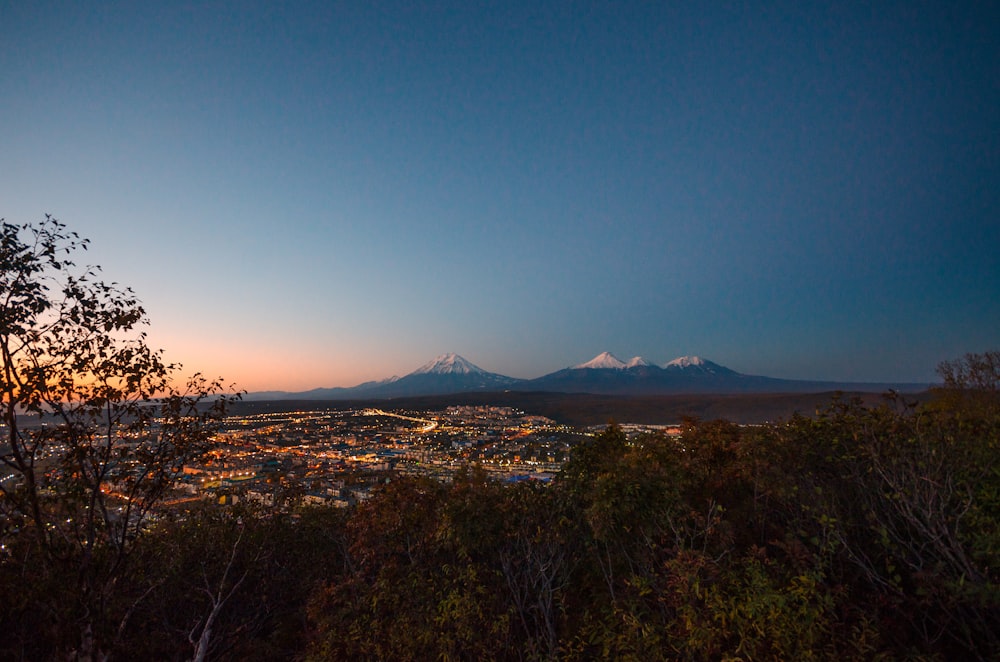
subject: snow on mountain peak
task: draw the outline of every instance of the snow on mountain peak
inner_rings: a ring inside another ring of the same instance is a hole
[[[680,368],[695,367],[701,367],[706,365],[706,361],[698,356],[682,356],[674,359],[664,365],[663,368],[668,368],[672,366]]]
[[[416,370],[412,374],[475,374],[487,372],[473,364],[462,357],[454,353],[447,353],[439,356]]]
[[[603,352],[587,362],[572,367],[575,369],[624,369],[627,365],[609,352]]]
[[[643,357],[639,356],[635,356],[627,361],[626,366],[628,368],[649,366],[650,364]]]

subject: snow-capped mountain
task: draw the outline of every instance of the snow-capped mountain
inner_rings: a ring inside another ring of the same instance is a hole
[[[684,356],[673,359],[662,366],[664,370],[671,371],[679,371],[688,374],[694,374],[699,373],[716,375],[729,374],[739,374],[729,369],[697,356]]]
[[[807,384],[741,374],[698,356],[683,356],[672,360],[662,366],[653,365],[637,356],[624,363],[608,352],[604,352],[590,361],[524,382],[512,388],[516,390],[529,390],[582,393],[634,395],[677,393],[734,393],[797,390],[802,390]]]
[[[409,374],[413,375],[422,374],[488,374],[486,371],[470,362],[462,357],[454,353],[447,353],[439,356]]]
[[[627,364],[623,362],[610,353],[605,351],[599,354],[589,361],[572,367],[571,369],[609,369],[620,370],[626,368]]]
[[[391,383],[365,392],[365,396],[374,395],[380,397],[395,397],[444,394],[474,391],[495,391],[507,389],[520,381],[516,379],[484,370],[455,353],[446,353],[421,366],[412,372]]]
[[[249,394],[248,399],[256,400],[273,399],[278,400],[297,399],[322,400],[378,399],[415,396],[438,395],[476,391],[503,391],[521,381],[513,378],[486,371],[455,353],[445,353],[402,377],[394,377],[384,380],[366,382],[353,387],[321,388],[299,393],[277,392],[266,392]]]
[[[589,361],[533,379],[517,379],[486,371],[454,353],[443,354],[404,376],[368,382],[352,387],[321,388],[299,393],[267,392],[248,394],[248,399],[257,400],[358,400],[454,394],[474,392],[527,391],[624,395],[775,393],[800,393],[838,390],[881,391],[891,388],[906,392],[914,392],[924,385],[859,384],[779,379],[761,376],[742,374],[698,356],[681,356],[659,366],[637,356],[624,363],[609,352],[603,352]]]
[[[514,388],[518,390],[529,390],[590,393],[610,393],[645,392],[646,386],[650,381],[651,373],[659,373],[663,370],[649,363],[640,356],[635,356],[627,362],[622,361],[609,352],[602,352],[589,361],[551,373],[539,378],[523,382]]]
[[[621,370],[642,367],[646,367],[651,365],[647,360],[640,356],[633,357],[626,362],[622,361],[609,352],[606,351],[599,354],[589,361],[574,366],[569,369],[606,369]]]
[[[701,357],[695,356],[684,356],[673,359],[662,366],[662,367],[667,368],[673,366],[684,368],[694,366],[699,366],[704,365],[705,361]]]

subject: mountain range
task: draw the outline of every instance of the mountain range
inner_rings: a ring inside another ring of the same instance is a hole
[[[637,356],[623,362],[609,352],[603,352],[589,361],[533,379],[519,379],[486,371],[454,353],[443,354],[405,376],[363,383],[353,387],[320,388],[302,392],[268,391],[247,394],[247,400],[275,400],[292,399],[325,400],[379,399],[460,393],[505,391],[579,393],[610,395],[721,394],[760,393],[803,393],[842,390],[847,391],[878,392],[892,389],[903,392],[925,391],[929,384],[898,383],[870,383],[793,380],[743,374],[697,356],[679,357],[659,366]]]

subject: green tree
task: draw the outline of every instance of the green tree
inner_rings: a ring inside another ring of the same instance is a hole
[[[127,571],[131,547],[146,525],[151,512],[172,485],[183,464],[202,454],[233,396],[222,395],[222,384],[197,375],[178,387],[178,368],[148,346],[143,328],[149,321],[133,291],[102,281],[97,267],[78,267],[72,258],[89,243],[48,215],[42,223],[18,225],[0,220],[0,430],[3,435],[0,459],[7,471],[0,485],[0,538],[4,547],[2,582],[23,595],[45,585],[46,591],[35,594],[34,606],[52,628],[48,643],[56,650],[87,660],[109,649],[132,611],[115,600]],[[25,627],[25,640],[38,640],[33,619],[23,612],[7,615]],[[10,638],[20,642],[16,628]]]
[[[965,419],[974,419],[981,423],[996,420],[1000,415],[1000,351],[991,351],[978,354],[972,353],[966,354],[963,358],[940,363],[937,370],[943,383],[933,389],[934,399],[929,408],[955,413],[961,413]]]
[[[1000,518],[997,455],[1000,433],[997,416],[976,405],[968,408],[968,402],[951,390],[925,407],[903,406],[893,394],[879,407],[863,407],[859,401],[836,402],[815,421],[794,420],[787,431],[797,436],[801,460],[799,493],[803,510],[821,524],[837,552],[836,579],[853,591],[854,604],[865,604],[871,621],[880,623],[883,641],[900,651],[909,649],[963,659],[995,659],[1000,651],[1000,600],[997,546]]]

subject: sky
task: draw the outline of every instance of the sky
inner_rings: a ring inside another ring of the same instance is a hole
[[[343,386],[408,373],[441,353],[456,352],[489,371],[531,379],[605,352],[663,363],[680,355],[699,355],[743,373],[789,378],[855,381],[932,381],[939,361],[1000,348],[1000,32],[995,3],[955,2],[415,2],[0,2],[0,216],[20,224],[53,215],[92,242],[85,260],[136,291],[150,316],[149,341],[189,371],[221,376],[248,391]]]

